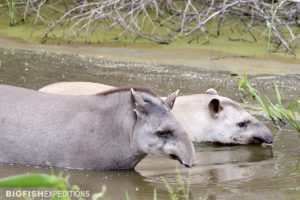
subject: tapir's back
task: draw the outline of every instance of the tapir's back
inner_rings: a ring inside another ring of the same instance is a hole
[[[109,106],[108,99],[102,98],[96,95],[84,96],[69,96],[49,94],[12,86],[0,85],[0,162],[36,165],[45,165],[46,160],[51,162],[53,166],[92,169],[98,168],[105,169],[105,164],[110,165],[113,160],[113,154],[117,152],[110,152],[103,149],[113,149],[112,146],[119,148],[117,137],[118,133],[112,132],[113,123],[117,123],[117,118],[114,122],[108,115],[108,113],[113,114],[112,110]]]

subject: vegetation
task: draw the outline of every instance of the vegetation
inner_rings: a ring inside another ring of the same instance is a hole
[[[296,102],[296,106],[293,106],[289,100],[288,102],[288,106],[290,106],[286,109],[282,104],[281,96],[278,88],[276,84],[274,86],[277,99],[277,104],[272,103],[268,98],[263,98],[255,88],[253,88],[247,80],[247,75],[244,75],[242,79],[239,80],[238,87],[240,92],[240,96],[243,101],[245,101],[244,96],[245,98],[246,92],[248,92],[253,95],[253,96],[260,104],[276,126],[281,125],[277,122],[281,122],[279,123],[284,124],[287,122],[291,124],[299,133],[300,131],[300,124],[297,118],[297,112],[300,113],[300,100],[295,100]]]
[[[6,0],[9,14],[10,20],[10,24],[11,26],[15,26],[17,24],[16,15],[15,17],[16,13],[15,15],[16,9],[16,4],[17,0]]]
[[[30,174],[23,174],[0,179],[0,187],[8,187],[27,188],[31,187],[35,188],[39,188],[43,187],[50,188],[54,191],[53,196],[49,199],[54,200],[70,200],[72,196],[70,196],[68,191],[72,191],[76,194],[76,191],[80,191],[80,189],[77,185],[73,185],[72,187],[69,186],[68,177],[64,177],[60,173],[57,177],[56,175],[52,173],[52,175],[42,174],[32,174],[28,173]],[[106,187],[104,185],[102,188],[102,192],[98,193],[92,195],[92,200],[97,200],[103,197],[106,191]],[[37,193],[31,195],[27,195],[26,200],[33,199],[29,196],[35,196],[37,195]],[[78,196],[77,200],[82,200],[82,198]]]
[[[68,179],[68,176],[64,177],[63,178],[62,173],[58,175],[55,175],[53,170],[51,167],[51,175],[43,174],[24,174],[12,176],[5,178],[0,179],[0,187],[4,187],[27,188],[44,188],[42,187],[50,188],[54,191],[56,191],[55,195],[50,200],[67,200],[74,199],[74,196],[72,199],[67,191],[80,191],[80,188],[76,185],[70,186]],[[176,192],[174,188],[172,188],[165,178],[161,176],[161,178],[167,189],[169,194],[170,200],[180,200],[182,199],[189,200],[190,186],[190,179],[187,180],[187,186],[184,182],[178,168],[177,169],[177,182],[179,185],[179,192]],[[101,192],[92,195],[92,200],[96,200],[101,199],[105,196],[106,190],[106,186],[103,186]],[[155,187],[153,193],[153,200],[157,200],[157,192]],[[125,191],[125,199],[130,200],[130,197],[127,191]],[[26,197],[25,200],[33,200],[32,198]],[[78,197],[77,200],[81,200],[84,198]],[[63,193],[65,195],[59,195]]]
[[[77,1],[73,0],[64,1],[58,0],[7,0],[6,6],[11,14],[11,25],[17,24],[16,9],[23,16],[22,19],[25,23],[27,19],[35,24],[40,21],[50,29],[44,33],[43,42],[53,37],[60,38],[67,38],[70,40],[85,36],[87,43],[94,34],[103,34],[103,32],[112,32],[116,41],[129,38],[134,40],[145,39],[161,44],[168,44],[174,41],[183,40],[189,43],[195,42],[205,44],[210,43],[212,38],[221,37],[224,33],[237,31],[243,33],[237,37],[233,37],[228,34],[225,38],[233,42],[242,41],[248,43],[257,43],[261,40],[265,41],[268,51],[284,50],[293,54],[300,36],[297,26],[297,17],[300,18],[300,11],[295,2],[283,0],[276,1],[272,0],[268,1],[251,0],[239,1],[231,0],[217,1],[211,0],[207,1],[199,0],[178,1],[176,0],[164,1],[160,0],[138,1],[106,0]]]

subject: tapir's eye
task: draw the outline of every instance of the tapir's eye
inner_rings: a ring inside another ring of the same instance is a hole
[[[167,139],[173,135],[172,131],[157,131],[156,134],[158,137]]]
[[[241,128],[246,128],[247,126],[250,122],[248,119],[247,121],[243,121],[236,124]]]

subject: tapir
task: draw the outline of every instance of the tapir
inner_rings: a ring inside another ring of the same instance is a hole
[[[119,88],[92,95],[76,96],[50,94],[28,89],[5,85],[0,85],[0,162],[15,164],[43,166],[48,162],[55,167],[91,170],[108,170],[131,169],[148,154],[172,158],[178,160],[187,167],[192,167],[195,151],[193,145],[183,127],[170,110],[177,96],[173,94],[164,101],[151,90],[146,88]]]
[[[244,109],[241,105],[227,97],[219,96],[216,90],[211,88],[207,90],[205,94],[197,94],[185,96],[178,96],[172,111],[176,117],[180,120],[187,132],[190,138],[194,142],[210,142],[224,144],[236,144],[269,143],[269,144],[273,142],[273,136],[271,131],[261,122]],[[39,90],[43,92],[70,95],[89,95],[114,88],[114,87],[98,83],[86,82],[60,82],[45,86]]]

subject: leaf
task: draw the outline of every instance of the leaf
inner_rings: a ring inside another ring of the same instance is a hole
[[[125,191],[125,194],[126,200],[130,200],[130,198],[127,191]]]
[[[99,193],[97,193],[93,194],[92,199],[93,200],[98,200],[99,198],[103,198],[106,192],[106,187],[104,184],[102,187],[102,191]]]
[[[296,119],[295,115],[295,111],[294,108],[290,102],[289,100],[288,103],[292,114],[294,118],[295,119]]]
[[[274,84],[275,88],[278,104],[280,105],[281,108],[282,104],[281,97],[280,93],[276,84],[275,85]]]
[[[243,88],[247,83],[247,75],[245,74],[244,73],[243,78],[240,79],[238,84],[239,88]]]
[[[55,176],[53,176],[45,174],[24,174],[22,175],[18,175],[0,179],[0,187],[56,187],[61,185],[64,184],[64,180],[62,178],[58,178]]]
[[[170,198],[170,199],[174,200],[178,200],[178,198],[176,194],[175,193],[174,189],[172,188],[164,177],[161,177],[161,178],[165,185],[168,191]]]
[[[300,101],[298,100],[296,100],[296,104],[298,111],[299,115],[300,113]]]
[[[154,188],[153,195],[153,199],[156,200],[157,200],[157,193],[156,188]]]

